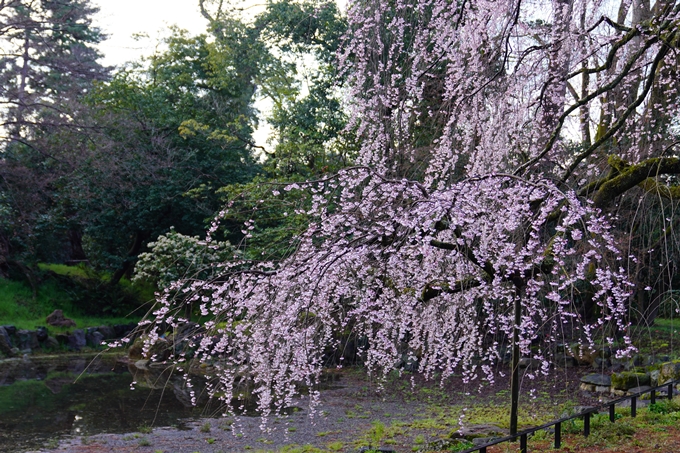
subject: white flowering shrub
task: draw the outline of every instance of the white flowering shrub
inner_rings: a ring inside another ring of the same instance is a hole
[[[144,280],[153,283],[159,289],[167,288],[174,280],[193,278],[208,279],[215,274],[215,270],[223,263],[233,258],[238,251],[227,241],[222,242],[216,241],[207,242],[196,236],[186,236],[172,229],[166,234],[160,235],[156,241],[148,244],[150,252],[140,254],[135,269],[134,281]]]

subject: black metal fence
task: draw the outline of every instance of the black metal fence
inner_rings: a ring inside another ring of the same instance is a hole
[[[673,394],[674,386],[680,382],[679,379],[649,389],[635,394],[626,396],[613,400],[601,405],[590,408],[580,413],[558,419],[542,425],[521,431],[516,434],[496,439],[485,444],[461,451],[460,453],[471,453],[475,452],[486,453],[488,447],[506,442],[512,442],[519,439],[521,453],[527,453],[528,449],[528,439],[530,435],[538,431],[544,430],[554,427],[554,446],[556,449],[561,447],[562,423],[579,418],[583,418],[584,422],[583,433],[586,437],[590,435],[590,422],[592,415],[597,413],[608,407],[610,423],[614,423],[616,419],[615,413],[616,405],[631,399],[631,417],[636,417],[637,413],[637,401],[642,395],[650,393],[650,404],[655,404],[657,397],[657,391],[666,389],[668,399],[673,399]]]

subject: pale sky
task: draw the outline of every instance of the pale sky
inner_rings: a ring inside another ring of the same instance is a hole
[[[155,47],[161,38],[168,35],[168,27],[174,25],[187,30],[192,34],[199,34],[206,31],[207,22],[200,13],[197,0],[93,0],[93,4],[101,9],[94,19],[94,25],[100,27],[104,33],[108,35],[108,39],[100,44],[99,48],[104,57],[101,62],[106,65],[122,65],[127,62],[137,60],[141,57],[153,54]],[[266,142],[270,129],[262,117],[267,115],[270,106],[268,102],[258,101],[255,105],[261,113],[260,125],[253,138],[258,145],[272,148]],[[240,0],[239,4],[256,7],[265,3],[265,0]],[[148,39],[135,40],[132,35],[141,33],[148,35]]]
[[[109,38],[98,46],[103,55],[102,64],[113,66],[121,66],[130,61],[138,61],[143,56],[151,56],[160,40],[169,34],[168,27],[175,25],[188,30],[192,35],[206,32],[207,22],[200,13],[197,0],[92,0],[92,3],[101,9],[93,19],[94,25],[100,27]],[[254,136],[256,143],[269,149],[274,146],[266,143],[270,130],[269,126],[264,120],[271,108],[271,102],[267,100],[258,100],[254,105],[261,112],[260,125]],[[264,9],[267,0],[231,0],[230,3],[243,9],[246,15],[256,14]],[[149,38],[133,39],[134,34],[145,34]],[[345,8],[346,0],[338,0],[341,10]]]
[[[93,0],[93,4],[99,7],[100,11],[94,18],[95,25],[99,26],[109,38],[100,45],[100,49],[104,56],[103,63],[107,65],[120,65],[128,61],[136,60],[143,55],[149,55],[153,53],[155,45],[161,37],[167,35],[167,26],[176,25],[189,30],[194,35],[205,31],[207,23],[200,13],[197,0]],[[146,33],[150,38],[136,41],[131,37],[136,33]]]

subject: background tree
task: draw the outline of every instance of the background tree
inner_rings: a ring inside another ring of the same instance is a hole
[[[275,132],[274,136],[275,150],[269,155],[266,163],[272,173],[280,176],[296,174],[310,175],[337,170],[349,164],[353,158],[353,147],[349,144],[351,133],[344,130],[347,120],[339,95],[342,84],[334,64],[335,56],[347,27],[346,22],[333,2],[310,2],[270,1],[265,12],[257,16],[253,27],[258,30],[262,39],[282,61],[289,62],[289,81],[282,89],[276,85],[262,93],[273,101],[272,115],[268,119]]]
[[[285,174],[293,179],[346,165],[347,155],[340,144],[344,118],[328,66],[345,26],[334,4],[272,2],[264,14],[248,22],[229,12],[200,3],[209,24],[208,35],[192,36],[176,28],[162,44],[163,49],[143,63],[118,72],[111,78],[95,63],[98,56],[90,47],[102,37],[88,22],[93,10],[87,1],[58,2],[4,2],[3,14],[8,46],[17,48],[4,59],[5,129],[11,132],[3,161],[3,209],[15,216],[14,221],[6,223],[5,238],[12,238],[14,261],[89,261],[95,268],[113,271],[112,284],[129,271],[148,241],[174,226],[181,234],[196,235],[220,204],[216,189],[248,181],[260,170],[252,155],[257,148],[251,136],[258,117],[252,105],[255,95],[275,99],[280,152],[266,158],[267,176]],[[323,63],[309,95],[301,95],[295,67],[288,57],[314,56]],[[291,228],[276,223],[262,226],[276,236]],[[239,227],[228,234],[233,240],[240,240]]]
[[[166,40],[167,50],[153,56],[148,67],[118,73],[110,83],[99,86],[88,99],[96,113],[94,119],[99,128],[98,147],[91,159],[79,168],[77,174],[64,189],[70,200],[78,206],[88,255],[94,264],[114,270],[113,283],[132,269],[135,259],[147,243],[174,226],[179,233],[192,236],[204,230],[204,223],[220,206],[214,190],[222,186],[250,180],[257,170],[252,154],[251,134],[255,117],[252,107],[253,82],[239,70],[239,43],[208,42],[207,36],[192,37],[177,29],[174,34]]]
[[[57,201],[54,192],[63,177],[77,167],[80,158],[76,136],[86,131],[88,127],[82,120],[87,116],[82,99],[91,89],[95,82],[105,80],[109,70],[98,63],[99,56],[94,46],[104,38],[99,30],[91,25],[91,15],[97,11],[87,0],[59,1],[3,1],[0,10],[0,25],[3,54],[0,60],[0,100],[3,106],[0,115],[4,137],[0,158],[0,189],[5,209],[11,220],[0,233],[6,245],[6,254],[23,261],[32,262],[60,249],[66,238],[77,238],[79,232],[71,230],[70,225],[58,222],[47,212]],[[76,242],[70,251],[71,257],[78,259],[83,257]],[[64,238],[54,241],[54,229],[61,230]]]
[[[276,188],[281,189],[283,182],[300,182],[308,178],[333,172],[350,164],[354,158],[356,147],[352,132],[344,130],[347,119],[341,100],[342,81],[338,77],[334,64],[335,53],[340,46],[346,23],[334,3],[314,1],[295,2],[287,1],[267,2],[266,9],[248,21],[247,34],[260,43],[258,60],[259,68],[254,79],[257,86],[256,96],[271,103],[272,111],[267,120],[274,130],[269,142],[274,150],[264,147],[261,152],[263,174],[250,183],[225,186],[219,190],[225,202],[233,204],[223,221],[232,241],[246,246],[244,257],[257,261],[284,258],[295,249],[295,236],[305,230],[308,220],[302,212],[310,208],[311,200],[302,194],[280,191],[275,196],[272,191]],[[233,18],[233,7],[222,2],[201,2],[203,14],[210,21],[213,29],[222,30]],[[249,226],[248,234],[241,233],[242,225],[247,222]]]

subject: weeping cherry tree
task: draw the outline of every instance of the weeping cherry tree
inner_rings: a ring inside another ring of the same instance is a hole
[[[286,191],[307,190],[311,204],[283,214],[306,214],[310,226],[290,242],[295,251],[279,262],[235,260],[219,264],[219,274],[208,281],[188,278],[174,282],[159,299],[152,324],[173,327],[184,323],[182,305],[190,302],[211,320],[192,360],[213,363],[216,373],[210,391],[230,403],[237,385],[246,380],[253,386],[264,419],[292,404],[301,386],[317,384],[331,352],[342,348],[347,330],[364,339],[362,353],[365,370],[384,379],[407,354],[425,377],[445,380],[460,372],[466,382],[496,379],[501,345],[513,345],[511,431],[517,431],[518,359],[522,356],[536,358],[546,374],[555,358],[556,343],[565,336],[581,339],[583,348],[591,348],[596,337],[611,345],[621,337],[620,355],[633,350],[626,333],[631,294],[639,290],[625,268],[637,259],[627,240],[612,225],[618,218],[609,210],[621,196],[653,192],[672,203],[675,191],[678,95],[676,71],[680,6],[675,2],[571,0],[544,2],[513,0],[355,0],[348,8],[349,31],[338,57],[349,87],[348,107],[361,143],[356,165],[324,179],[272,189],[274,198]],[[180,351],[170,359],[186,371],[192,362]],[[220,230],[220,219],[229,216],[229,204],[209,230],[208,240]],[[243,247],[258,224],[253,220],[243,225]],[[149,328],[147,351],[163,332]],[[310,407],[317,405],[320,395],[311,392]],[[538,338],[541,348],[531,348]]]

